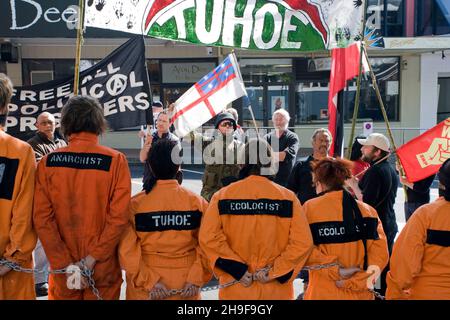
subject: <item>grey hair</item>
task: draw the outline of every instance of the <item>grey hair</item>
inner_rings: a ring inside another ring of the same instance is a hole
[[[274,119],[275,115],[279,114],[283,116],[287,121],[288,123],[290,120],[290,116],[288,112],[284,109],[279,109],[275,111],[272,116],[272,119]]]
[[[315,140],[317,135],[320,133],[325,133],[329,135],[332,141],[333,137],[331,133],[328,129],[324,128],[319,128],[315,130],[312,136],[311,140],[313,141]]]

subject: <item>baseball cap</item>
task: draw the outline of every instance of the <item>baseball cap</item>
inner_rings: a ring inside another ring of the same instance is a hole
[[[378,133],[372,133],[366,138],[368,139],[357,139],[358,142],[362,145],[374,146],[384,151],[389,152],[390,145],[389,141],[385,135]]]

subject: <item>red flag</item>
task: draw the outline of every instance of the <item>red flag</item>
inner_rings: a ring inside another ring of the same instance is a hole
[[[342,114],[339,114],[338,109],[337,97],[338,93],[346,87],[346,81],[351,79],[357,76],[359,71],[360,49],[360,44],[359,42],[345,48],[332,49],[332,60],[329,91],[328,104],[329,124],[328,128],[332,134],[333,140],[330,150],[330,155],[333,157],[336,145],[342,146],[342,141],[343,135],[339,135],[337,131],[341,130],[343,134],[343,122],[342,120],[340,126],[338,119],[340,115],[342,119]],[[367,61],[365,57],[363,57],[363,72],[368,69],[367,65]]]
[[[405,171],[405,173],[409,182],[415,182],[423,179],[437,172],[444,161],[450,158],[450,117],[404,145],[397,149],[397,154]]]

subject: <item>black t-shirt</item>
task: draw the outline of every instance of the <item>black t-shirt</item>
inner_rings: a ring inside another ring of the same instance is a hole
[[[407,202],[412,203],[418,203],[425,204],[430,202],[430,187],[434,180],[435,176],[433,173],[433,175],[418,181],[414,183],[413,188],[413,189],[407,188],[409,187],[406,188],[407,196]]]
[[[287,129],[281,136],[280,138],[277,137],[275,131],[265,135],[265,138],[270,145],[274,147],[272,142],[279,138],[279,145],[278,150],[274,150],[274,152],[286,152],[286,156],[284,160],[279,163],[279,169],[274,180],[277,183],[283,186],[287,186],[288,179],[294,165],[296,158],[297,152],[299,148],[299,140],[297,134]]]
[[[304,161],[298,161],[295,165],[289,177],[287,187],[296,194],[302,205],[307,201],[313,198],[317,197],[316,190],[313,185],[312,178],[312,173],[311,162],[315,160],[311,155]]]
[[[363,196],[363,201],[376,209],[383,226],[385,232],[388,237],[393,237],[398,230],[395,214],[394,207],[398,186],[398,177],[396,172],[386,159],[378,164],[374,164],[375,160],[359,182],[359,188],[361,189]]]

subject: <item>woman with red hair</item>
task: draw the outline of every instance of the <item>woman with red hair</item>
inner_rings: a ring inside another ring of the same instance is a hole
[[[376,211],[368,205],[354,199],[344,188],[345,181],[351,177],[352,162],[342,159],[324,158],[313,165],[313,179],[318,197],[307,201],[303,207],[312,233],[315,246],[308,260],[307,265],[337,264],[334,267],[310,271],[309,285],[303,299],[332,299],[367,300],[374,299],[374,295],[368,289],[373,289],[373,285],[388,261],[388,254],[386,238]]]

